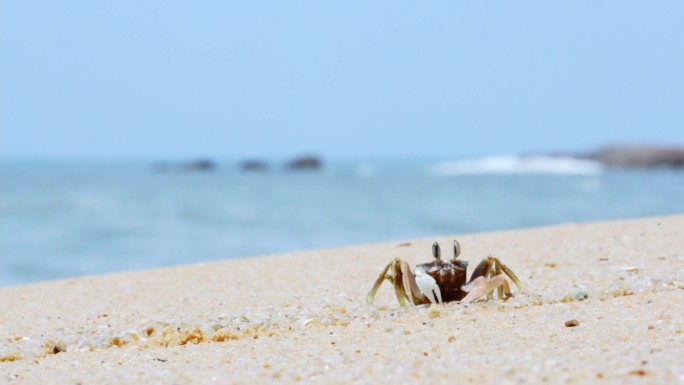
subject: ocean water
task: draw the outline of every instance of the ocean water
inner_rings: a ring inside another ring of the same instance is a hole
[[[318,172],[287,172],[279,168],[263,173],[241,173],[236,163],[224,162],[214,172],[156,172],[149,163],[94,163],[0,162],[0,287],[43,280],[136,269],[192,263],[310,249],[422,237],[586,221],[684,213],[684,172],[671,170],[607,170],[591,162],[537,158],[496,157],[469,161],[447,162],[331,162]]]

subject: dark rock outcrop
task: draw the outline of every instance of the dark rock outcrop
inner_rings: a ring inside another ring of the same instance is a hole
[[[609,147],[583,155],[581,158],[600,162],[609,167],[642,168],[657,168],[659,167],[680,168],[684,167],[684,148],[680,147],[637,146],[627,146],[623,147]]]
[[[319,170],[322,166],[322,160],[315,156],[303,156],[294,159],[287,163],[287,170]]]
[[[240,169],[243,171],[265,171],[268,169],[268,165],[266,162],[258,160],[249,160],[242,162],[240,165]]]
[[[210,171],[214,169],[215,165],[213,161],[206,159],[199,159],[196,160],[185,162],[180,166],[180,171]]]

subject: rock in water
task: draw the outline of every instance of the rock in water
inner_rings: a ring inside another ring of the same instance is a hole
[[[258,160],[248,160],[241,163],[240,167],[242,171],[266,171],[268,167],[268,165],[266,162]]]
[[[296,158],[291,161],[286,165],[289,170],[317,170],[322,167],[322,163],[321,159],[315,156],[301,156],[303,157]]]
[[[684,148],[680,147],[640,146],[634,146],[630,147],[609,147],[593,152],[584,155],[583,158],[598,161],[608,166],[615,167],[644,168],[670,167],[675,168],[680,168],[684,167]]]
[[[199,160],[190,161],[183,163],[180,168],[183,171],[210,171],[215,168],[215,164],[211,160],[205,159],[197,159]]]

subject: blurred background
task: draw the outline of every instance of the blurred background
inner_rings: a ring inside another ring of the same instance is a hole
[[[73,276],[419,237],[684,212],[684,30],[682,1],[466,2],[317,2],[39,1],[25,0],[0,3],[0,286]]]

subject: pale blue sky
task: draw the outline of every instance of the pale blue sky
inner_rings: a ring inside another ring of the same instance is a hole
[[[476,155],[559,150],[581,150],[612,143],[643,143],[684,144],[684,1],[419,1],[293,1],[57,1],[5,0],[0,5],[0,158],[119,157],[159,158],[201,156],[228,158],[252,156],[281,157],[312,151],[327,157],[403,158],[426,157],[451,158]]]

